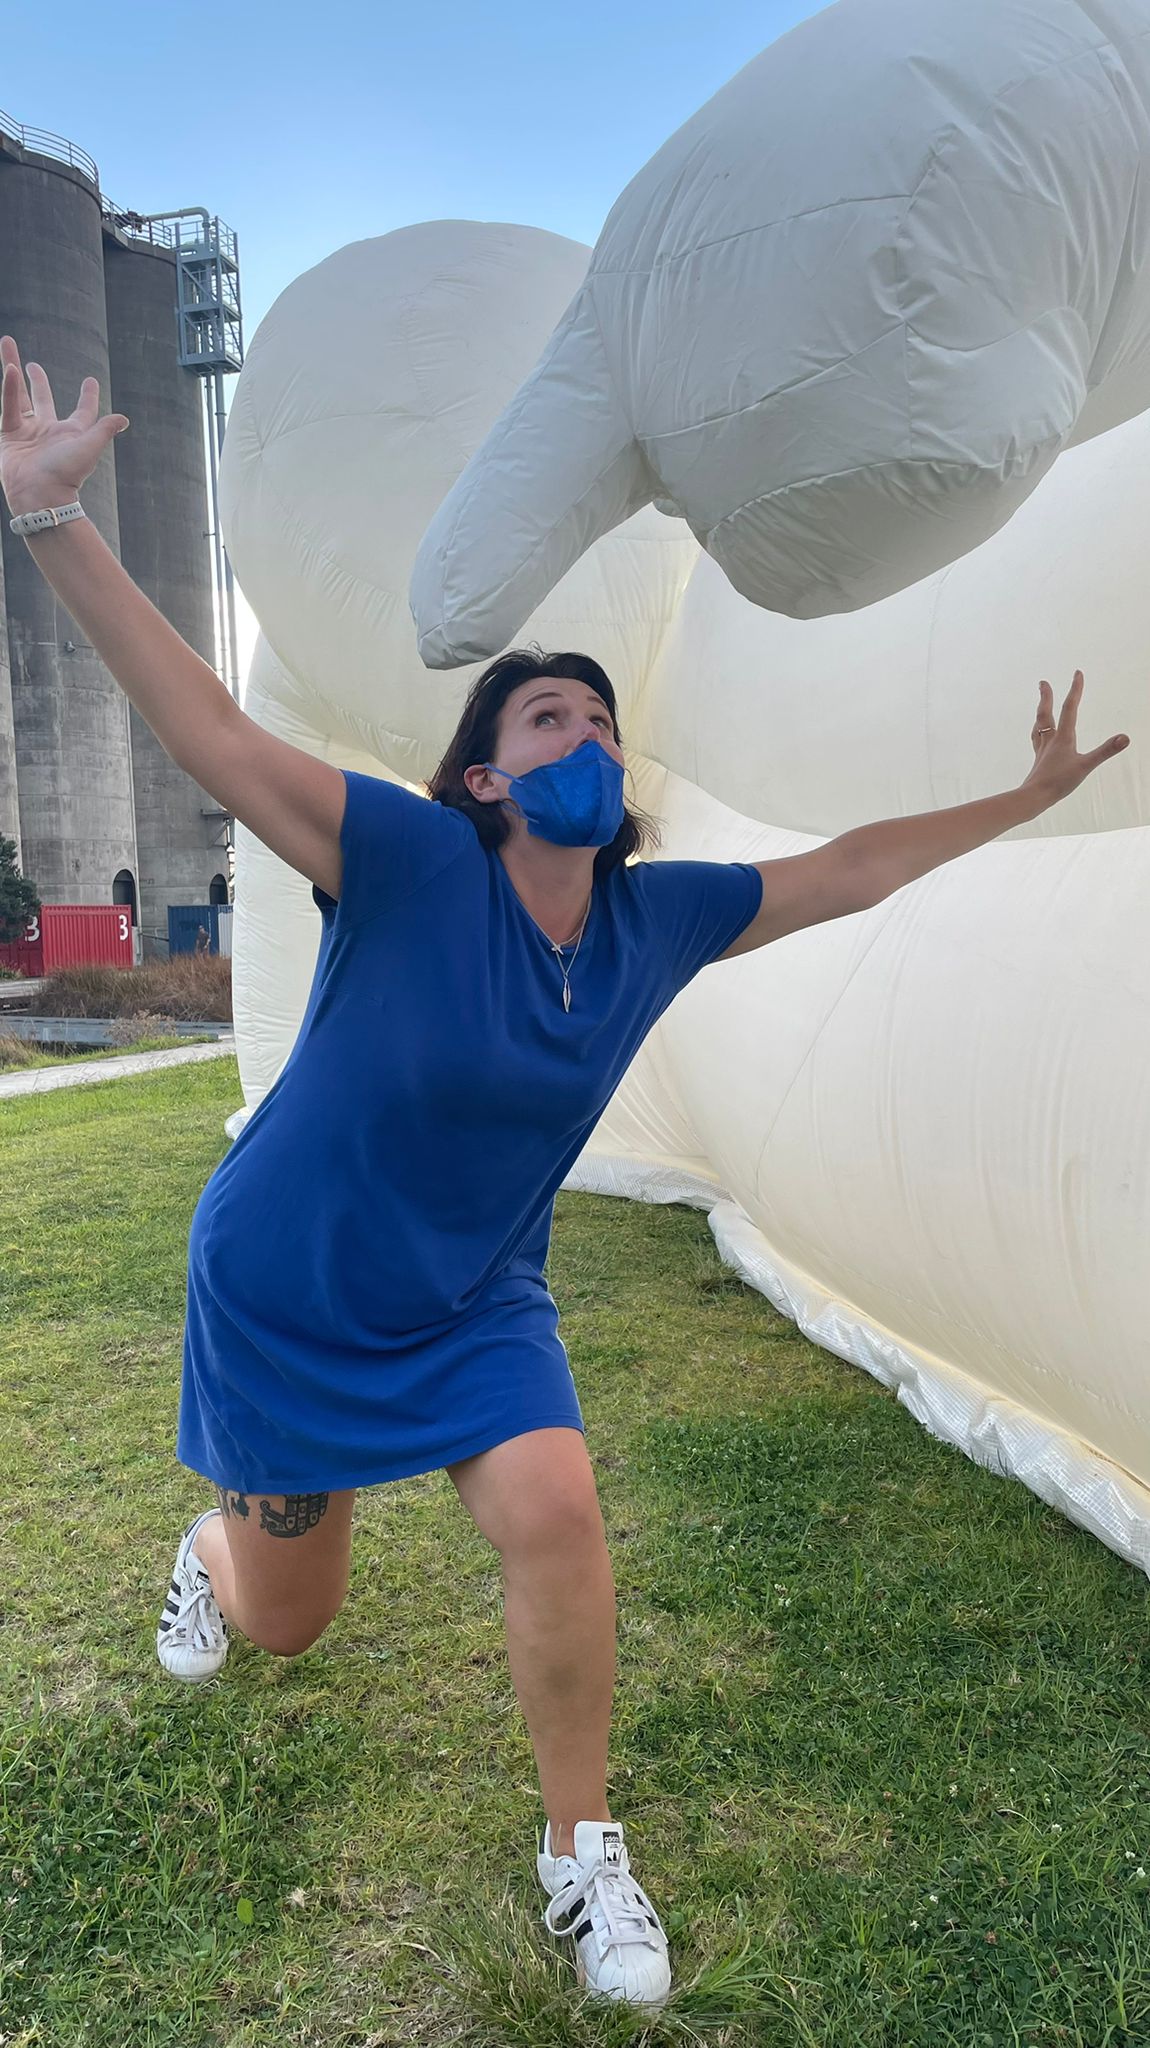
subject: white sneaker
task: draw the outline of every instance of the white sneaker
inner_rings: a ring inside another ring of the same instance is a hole
[[[227,1625],[213,1597],[209,1575],[193,1548],[194,1540],[208,1516],[219,1514],[219,1509],[208,1509],[198,1516],[186,1530],[178,1550],[169,1593],[157,1630],[157,1654],[164,1669],[174,1678],[189,1682],[201,1682],[218,1673],[227,1658],[229,1644]]]
[[[537,1859],[539,1879],[551,1897],[542,1919],[551,1933],[575,1938],[577,1981],[593,1993],[654,2011],[664,2006],[672,1986],[666,1935],[650,1901],[632,1877],[620,1822],[580,1821],[574,1825],[574,1857],[551,1855],[550,1823],[544,1830]]]

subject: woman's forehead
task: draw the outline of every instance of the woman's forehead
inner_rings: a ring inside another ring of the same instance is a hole
[[[610,712],[610,707],[604,698],[593,686],[578,679],[562,677],[539,676],[517,686],[508,696],[507,704],[516,710],[526,709],[534,698],[562,696],[586,698]]]

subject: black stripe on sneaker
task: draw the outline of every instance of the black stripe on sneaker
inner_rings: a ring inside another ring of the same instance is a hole
[[[592,1921],[589,1919],[582,1923],[574,1932],[574,1939],[576,1943],[592,1930]]]
[[[162,1618],[159,1623],[159,1629],[161,1633],[168,1631],[173,1624],[170,1620]]]

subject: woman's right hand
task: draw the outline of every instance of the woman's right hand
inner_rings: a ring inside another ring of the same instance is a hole
[[[75,411],[63,421],[57,418],[48,377],[40,365],[28,363],[26,384],[16,340],[6,335],[0,338],[0,358],[3,364],[2,396],[0,400],[0,485],[13,515],[72,502],[111,440],[130,424],[124,414],[98,416],[99,382],[93,377],[84,378]]]

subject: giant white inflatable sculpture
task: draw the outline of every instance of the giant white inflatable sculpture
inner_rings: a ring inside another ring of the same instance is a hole
[[[515,636],[593,653],[616,681],[635,800],[664,819],[664,855],[724,859],[785,857],[869,819],[954,804],[1012,786],[1027,773],[1038,677],[1050,677],[1059,703],[1076,665],[1087,673],[1081,745],[1127,730],[1133,744],[1050,813],[858,914],[701,974],[649,1039],[568,1185],[706,1206],[722,1254],[821,1344],[879,1376],[933,1432],[1024,1482],[1150,1572],[1150,1425],[1145,1288],[1150,1189],[1150,690],[1150,585],[1143,560],[1150,501],[1150,416],[1071,449],[994,540],[863,612],[800,622],[748,604],[680,521],[647,506],[581,554]],[[232,408],[223,463],[224,529],[237,574],[263,628],[244,701],[261,724],[324,759],[418,784],[438,762],[475,669],[432,678],[421,661],[406,592],[420,540],[582,286],[589,252],[538,230],[453,222],[422,226],[347,247],[289,286],[255,334]],[[237,1037],[247,1111],[274,1085],[306,1003],[320,933],[309,885],[240,828],[235,963]],[[1029,230],[1019,204],[1010,243],[982,250],[1008,305]],[[1010,381],[986,431],[1027,427],[1029,402]],[[1098,385],[1097,407],[1118,401],[1129,356],[1120,324],[1110,337],[1117,383]],[[1081,9],[1050,5],[1042,19],[1081,21]]]
[[[424,660],[440,668],[499,651],[590,544],[650,501],[681,515],[736,588],[757,604],[803,619],[870,604],[962,555],[1006,523],[1064,448],[1150,406],[1150,196],[1150,6],[1135,0],[841,0],[768,47],[679,130],[633,180],[610,213],[584,279],[534,370],[439,508],[417,560],[412,592]]]

